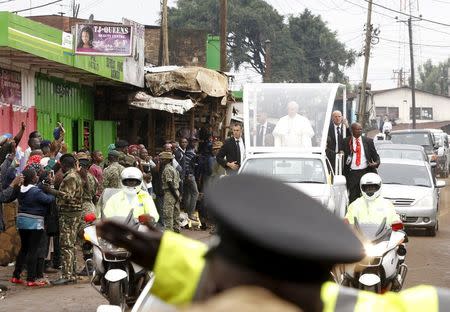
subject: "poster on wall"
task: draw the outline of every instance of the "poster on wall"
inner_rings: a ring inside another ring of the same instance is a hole
[[[94,55],[123,56],[128,56],[132,55],[133,32],[131,26],[123,25],[109,25],[87,24],[76,24],[76,39],[75,54]]]
[[[123,18],[122,21],[124,25],[131,25],[133,34],[132,47],[132,56],[125,58],[123,71],[124,73],[124,81],[140,87],[144,87],[144,41],[145,29],[144,25],[138,23],[128,19]]]
[[[21,83],[21,73],[19,72],[2,69],[0,69],[0,104],[5,105],[22,106]]]

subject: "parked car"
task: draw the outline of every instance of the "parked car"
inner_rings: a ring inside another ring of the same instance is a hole
[[[390,133],[391,137],[391,141],[395,144],[401,144],[420,145],[424,148],[425,152],[428,156],[428,159],[431,165],[435,161],[437,165],[438,155],[443,155],[443,149],[439,149],[439,143],[435,141],[435,138],[432,131],[429,129],[410,129],[406,130],[397,130]],[[446,172],[442,172],[437,166],[433,169],[436,175],[444,176]]]
[[[333,171],[329,170],[329,165],[324,154],[308,154],[286,153],[263,153],[259,154],[249,154],[244,161],[238,174],[249,173],[272,177],[290,185],[304,192],[317,200],[330,211],[336,215],[341,217],[345,216],[348,199],[345,176],[339,175],[333,175]]]
[[[438,211],[439,213],[439,188],[445,187],[445,180],[434,180],[429,164],[425,161],[402,159],[384,158],[378,168],[378,172],[383,181],[381,193],[383,197],[392,201],[406,228],[425,228],[429,236],[435,236],[439,228]]]

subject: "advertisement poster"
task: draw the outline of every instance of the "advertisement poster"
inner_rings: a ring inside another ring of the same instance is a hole
[[[138,23],[124,18],[122,21],[124,25],[131,25],[133,34],[132,51],[132,57],[125,58],[124,63],[124,81],[132,84],[137,86],[144,87],[144,41],[145,29],[144,25]]]
[[[76,24],[76,39],[75,54],[94,55],[121,56],[128,56],[132,55],[132,46],[133,40],[132,27],[124,25],[109,25],[87,24]]]
[[[21,74],[22,73],[3,69],[0,69],[0,104],[7,104],[15,106],[21,106],[22,102],[21,89]]]

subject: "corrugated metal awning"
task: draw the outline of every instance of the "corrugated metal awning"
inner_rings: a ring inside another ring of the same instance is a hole
[[[194,102],[190,99],[178,99],[166,97],[154,97],[144,92],[141,91],[134,94],[129,102],[129,105],[140,108],[147,109],[166,111],[170,113],[183,114],[195,106]]]

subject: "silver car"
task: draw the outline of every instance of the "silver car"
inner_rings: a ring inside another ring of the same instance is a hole
[[[348,203],[348,197],[346,187],[346,180],[344,176],[340,175],[333,175],[333,173],[329,168],[325,155],[317,154],[281,153],[262,153],[258,154],[249,154],[244,161],[238,174],[249,173],[272,177],[290,185],[309,195],[321,203],[331,212],[340,217],[344,217]]]
[[[403,159],[397,159],[384,158],[377,172],[381,176],[383,183],[381,194],[384,198],[391,200],[402,220],[406,228],[423,228],[427,230],[428,235],[435,236],[439,226],[438,216],[439,206],[439,188],[445,187],[445,181],[433,179],[430,166],[426,161]]]

